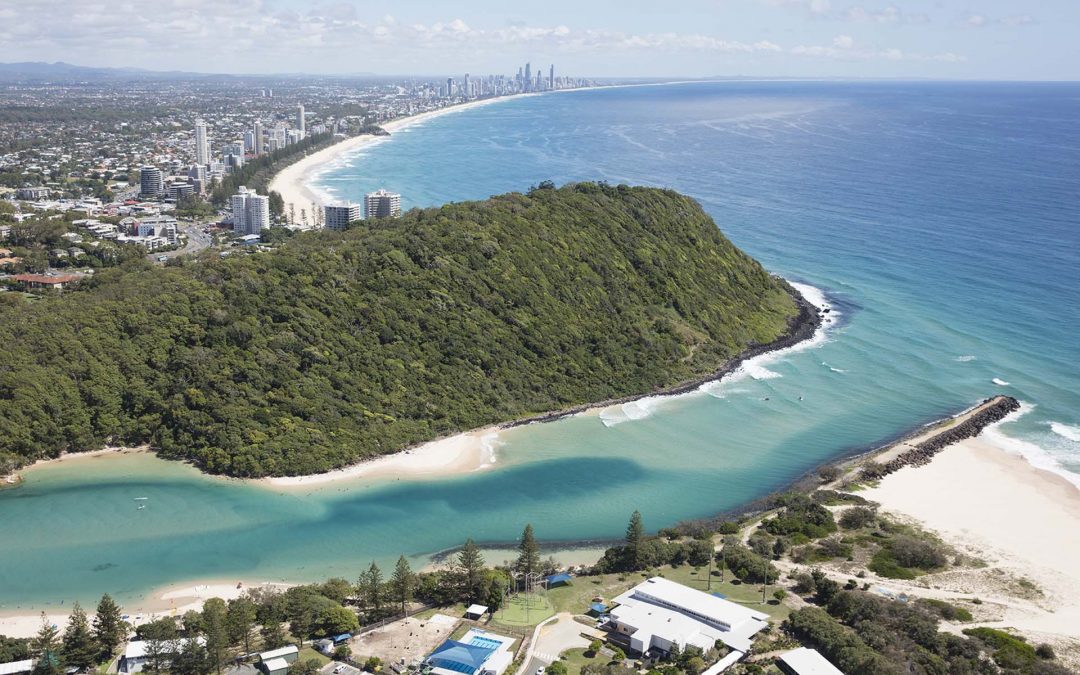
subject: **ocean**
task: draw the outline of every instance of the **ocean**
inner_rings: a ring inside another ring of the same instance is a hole
[[[1080,126],[1080,84],[741,81],[600,89],[510,99],[413,125],[326,168],[316,181],[319,191],[354,200],[379,186],[402,193],[405,208],[487,197],[540,183],[592,180],[668,187],[695,197],[732,241],[777,273],[824,297],[833,310],[819,340],[757,361],[728,379],[682,397],[646,399],[604,412],[506,431],[496,439],[497,469],[436,481],[393,481],[288,494],[202,476],[189,468],[142,456],[31,471],[24,486],[0,492],[0,540],[5,544],[0,570],[0,612],[58,609],[60,601],[92,600],[106,590],[130,602],[157,586],[191,579],[312,580],[336,574],[353,580],[370,559],[389,562],[404,552],[418,563],[468,537],[495,544],[513,540],[530,521],[543,541],[618,538],[632,510],[640,509],[649,530],[735,508],[784,486],[825,461],[885,442],[925,422],[959,411],[999,392],[1022,400],[1023,413],[990,432],[993,441],[1080,484]],[[136,496],[150,497],[143,511],[133,505]]]

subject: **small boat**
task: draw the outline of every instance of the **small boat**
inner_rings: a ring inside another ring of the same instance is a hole
[[[142,510],[146,508],[146,505],[139,505],[137,508],[137,510]]]

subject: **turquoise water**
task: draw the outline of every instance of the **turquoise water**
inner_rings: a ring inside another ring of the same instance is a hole
[[[822,290],[836,310],[821,342],[760,362],[733,378],[694,394],[502,433],[497,470],[431,482],[394,481],[290,495],[198,475],[188,468],[145,457],[93,460],[31,472],[24,487],[0,492],[0,611],[94,598],[107,590],[129,600],[165,583],[202,578],[306,580],[337,574],[353,578],[370,558],[389,562],[401,552],[420,558],[465,539],[505,543],[530,521],[547,541],[619,537],[631,510],[640,508],[650,529],[732,508],[779,488],[826,459],[884,440],[1000,391],[1024,400],[1026,413],[1002,427],[995,439],[1058,471],[1080,471],[1080,132],[1080,84],[772,83],[741,82],[598,90],[508,100],[413,126],[331,168],[319,179],[322,188],[353,199],[378,186],[401,191],[407,206],[430,205],[525,188],[542,180],[596,179],[671,187],[696,197],[733,241],[780,274]],[[136,510],[136,496],[149,496],[147,509]]]

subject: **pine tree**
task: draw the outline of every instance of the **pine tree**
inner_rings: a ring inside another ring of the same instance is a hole
[[[457,558],[457,571],[460,576],[462,596],[470,604],[480,597],[485,562],[481,552],[472,539],[468,538],[465,543]]]
[[[41,615],[42,625],[32,642],[33,652],[36,660],[31,675],[63,675],[64,671],[58,637],[60,632],[48,619],[43,611]]]
[[[112,599],[110,595],[106,593],[102,597],[98,604],[93,622],[93,636],[99,650],[99,661],[106,661],[112,656],[124,637],[124,626],[122,621],[120,608]]]
[[[225,661],[226,653],[229,643],[227,628],[227,609],[224,601],[219,598],[210,598],[204,604],[202,613],[206,642],[205,646],[210,666],[220,673],[221,666]]]
[[[281,622],[277,618],[273,618],[264,623],[260,632],[262,640],[262,646],[264,650],[276,649],[285,645],[286,641],[286,637]]]
[[[229,602],[227,611],[226,622],[229,642],[235,644],[243,644],[245,653],[251,653],[250,641],[252,632],[256,622],[257,608],[254,602],[246,595]]]
[[[97,663],[98,651],[90,629],[90,625],[85,612],[77,600],[73,606],[62,640],[65,665],[83,669],[87,669]]]
[[[383,579],[381,570],[373,560],[367,572],[362,572],[358,581],[358,594],[362,603],[376,614],[378,613],[381,608],[384,593],[383,588]]]
[[[626,562],[629,570],[637,570],[642,568],[642,546],[644,539],[644,530],[641,515],[639,511],[635,510],[632,514],[626,532],[626,544],[625,548]]]
[[[401,555],[398,560],[392,577],[390,583],[395,600],[400,603],[402,612],[406,611],[406,605],[412,598],[415,585],[415,579],[410,566],[405,557]]]
[[[518,548],[519,552],[519,556],[515,564],[515,570],[527,576],[540,570],[540,556],[538,544],[536,543],[533,528],[531,524],[527,524],[523,532]]]

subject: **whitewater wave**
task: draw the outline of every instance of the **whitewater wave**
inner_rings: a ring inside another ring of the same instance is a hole
[[[1067,425],[1059,422],[1055,422],[1051,421],[1049,425],[1051,429],[1055,434],[1071,441],[1080,443],[1080,427]]]
[[[982,438],[993,445],[1007,452],[1023,457],[1034,467],[1054,473],[1064,478],[1080,488],[1080,474],[1073,473],[1064,467],[1054,455],[1037,443],[1013,437],[1006,434],[999,428],[1005,423],[1014,421],[1034,410],[1036,405],[1020,400],[1020,409],[1000,420],[987,426],[982,433]]]
[[[615,426],[624,422],[644,419],[653,414],[663,401],[672,400],[690,394],[684,394],[668,396],[650,396],[606,408],[599,413],[602,423],[607,427]]]
[[[848,372],[846,369],[842,369],[836,368],[830,365],[826,362],[822,361],[821,365],[827,368],[832,372],[842,374]]]
[[[1010,383],[1000,378],[995,377],[990,381],[997,386],[1010,386]]]
[[[977,357],[973,355],[960,355],[962,356],[957,356],[954,360],[958,362],[964,363],[976,360]]]
[[[499,437],[500,435],[497,431],[481,436],[480,443],[484,458],[482,466],[490,466],[495,464],[497,460],[497,455],[496,450],[507,443]]]

